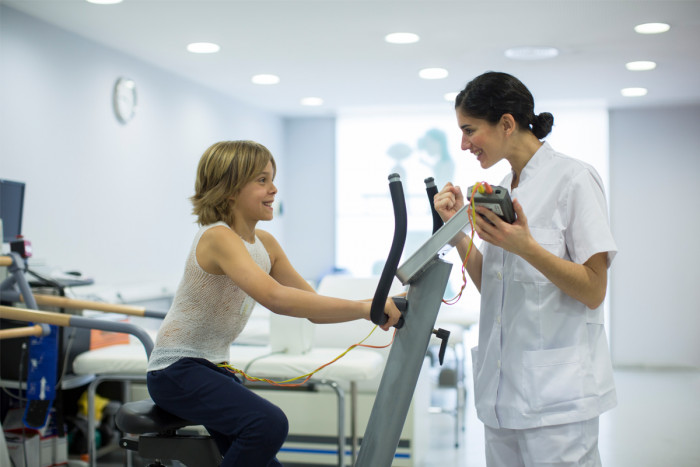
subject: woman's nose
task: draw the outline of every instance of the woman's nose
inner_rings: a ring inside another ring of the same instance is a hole
[[[463,134],[461,148],[464,152],[465,151],[471,148],[471,143],[467,136]]]

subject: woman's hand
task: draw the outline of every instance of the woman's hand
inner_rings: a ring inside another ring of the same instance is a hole
[[[522,207],[516,198],[513,201],[513,207],[516,214],[516,219],[513,224],[509,224],[501,219],[489,209],[483,206],[476,206],[476,213],[485,216],[490,222],[487,221],[479,215],[475,216],[475,223],[474,228],[481,239],[510,252],[522,256],[530,248],[535,246],[536,242],[530,233],[528,223]],[[470,221],[472,217],[470,211]]]
[[[455,186],[451,183],[448,182],[442,190],[434,196],[433,202],[436,211],[444,222],[446,222],[464,206],[464,197],[459,186]]]

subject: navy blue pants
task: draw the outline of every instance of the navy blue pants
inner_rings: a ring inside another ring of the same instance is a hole
[[[244,466],[249,467],[273,467],[282,465],[275,457],[288,435],[288,421],[281,409],[245,387],[236,376],[227,370],[203,359],[184,358],[164,369],[147,373],[147,385],[151,397],[158,406],[170,413],[204,426],[215,441],[223,456],[222,467]]]

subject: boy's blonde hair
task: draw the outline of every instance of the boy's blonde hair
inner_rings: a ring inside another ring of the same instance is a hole
[[[213,144],[203,154],[199,162],[195,186],[195,193],[190,199],[193,205],[193,212],[197,217],[198,224],[205,225],[223,221],[232,226],[233,222],[233,216],[230,207],[230,198],[238,194],[244,185],[255,179],[265,168],[270,161],[273,168],[273,178],[276,173],[276,163],[270,151],[263,145],[253,141],[224,141]]]

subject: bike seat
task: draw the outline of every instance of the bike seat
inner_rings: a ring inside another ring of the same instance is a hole
[[[119,410],[116,415],[115,420],[117,426],[121,431],[134,434],[153,433],[157,433],[167,431],[173,431],[186,426],[193,425],[194,423],[171,414],[160,408],[151,399],[125,403]]]

